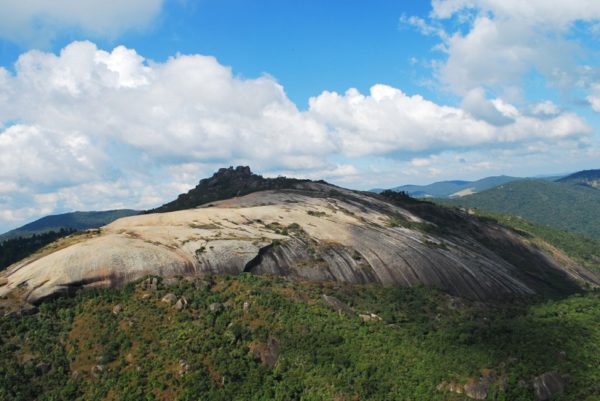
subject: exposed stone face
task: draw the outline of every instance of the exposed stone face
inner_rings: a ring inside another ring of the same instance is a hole
[[[464,393],[470,398],[479,400],[483,400],[487,398],[488,390],[490,384],[482,380],[472,381],[464,385]]]
[[[365,322],[376,321],[380,321],[382,320],[381,317],[373,313],[369,313],[367,314],[359,314],[360,319]]]
[[[547,401],[552,399],[558,395],[563,394],[565,387],[565,381],[562,376],[557,373],[553,372],[547,372],[533,379],[533,386],[536,398],[539,401]]]
[[[174,307],[175,307],[176,310],[182,310],[187,307],[188,302],[186,298],[185,297],[181,297],[176,303]]]
[[[341,314],[343,313],[350,316],[354,314],[354,310],[349,306],[338,299],[334,297],[323,294],[322,298],[325,303],[326,304],[337,312]]]
[[[292,188],[256,192],[193,209],[167,213],[141,215],[120,219],[102,228],[101,233],[44,256],[36,256],[15,264],[0,274],[0,297],[20,287],[26,288],[22,298],[28,302],[37,302],[47,297],[71,293],[82,288],[117,286],[147,276],[160,276],[174,283],[181,277],[187,279],[216,274],[237,274],[243,272],[289,276],[303,279],[404,286],[424,284],[461,297],[482,300],[528,295],[558,288],[579,288],[578,281],[598,285],[600,280],[591,273],[574,265],[563,267],[517,234],[494,224],[419,201],[398,199],[352,191],[318,182],[293,180],[280,185]],[[236,182],[249,172],[226,169],[216,180],[222,182],[224,174]],[[143,289],[150,292],[158,290],[158,278],[152,277],[142,282]],[[197,286],[209,288],[210,284],[199,280]],[[210,178],[202,187],[211,187]]]
[[[170,293],[167,293],[161,300],[162,302],[167,303],[171,305],[175,304],[177,302],[177,298],[174,294]]]
[[[158,288],[158,279],[155,277],[151,277],[147,279],[142,283],[142,288],[146,290],[152,291],[156,291]]]
[[[221,303],[213,303],[209,305],[209,311],[213,313],[217,313],[221,312],[224,308],[224,305]]]
[[[270,368],[274,368],[278,361],[281,349],[281,345],[278,339],[271,337],[264,343],[255,343],[251,345],[251,349],[253,352],[256,359],[266,366]]]

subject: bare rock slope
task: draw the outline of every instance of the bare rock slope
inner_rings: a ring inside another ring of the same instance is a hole
[[[421,284],[439,288],[451,294],[474,299],[491,299],[538,294],[570,292],[585,286],[600,284],[596,276],[564,257],[559,262],[516,233],[496,224],[400,195],[378,195],[347,190],[321,182],[286,179],[265,179],[244,168],[222,170],[190,192],[161,210],[175,210],[122,218],[93,233],[73,237],[12,266],[0,275],[0,296],[16,293],[30,303],[85,287],[118,286],[147,275],[157,275],[165,277],[211,274],[235,274],[243,272],[291,276],[305,279],[406,286]],[[232,183],[246,182],[245,195],[219,200],[223,193],[232,195]],[[181,207],[191,207],[198,196],[203,206],[177,211]]]

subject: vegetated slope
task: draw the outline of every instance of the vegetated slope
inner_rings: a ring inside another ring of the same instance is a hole
[[[564,183],[543,181],[544,180],[522,180],[513,182],[476,194],[454,199],[440,200],[441,203],[480,209],[519,216],[536,223],[555,227],[589,236],[600,240],[600,191],[584,186],[575,186]]]
[[[47,245],[65,236],[72,234],[75,230],[67,229],[62,229],[58,231],[52,231],[39,234],[34,234],[28,237],[19,237],[10,239],[0,242],[0,270],[2,270],[14,263],[32,254]]]
[[[597,189],[600,189],[600,169],[596,169],[594,170],[586,170],[575,173],[563,178],[557,180],[558,182],[576,185],[586,186]]]
[[[379,195],[348,190],[324,183],[305,180],[288,180],[291,188],[253,192],[243,196],[217,201],[192,209],[134,216],[118,220],[87,237],[70,237],[54,246],[12,266],[0,275],[0,295],[19,294],[27,302],[37,302],[45,298],[97,286],[119,286],[148,274],[164,276],[253,273],[360,284],[373,283],[386,286],[411,286],[425,284],[465,298],[488,300],[535,295],[563,295],[600,282],[596,275],[581,267],[567,257],[559,258],[542,250],[528,239],[493,222],[480,219],[390,191]],[[252,176],[243,168],[222,170],[212,178],[211,190],[213,194],[230,194],[244,177]],[[269,180],[259,177],[252,180],[269,184],[287,179]]]
[[[390,190],[400,192],[404,192],[414,197],[418,197],[423,198],[427,197],[442,198],[457,196],[463,196],[466,194],[479,192],[510,182],[521,179],[521,178],[506,176],[493,176],[474,181],[467,181],[457,180],[436,182],[428,185],[406,185],[395,187]],[[384,190],[374,190],[374,192],[381,192]]]
[[[0,242],[20,237],[25,238],[33,236],[35,234],[41,234],[53,231],[59,232],[61,229],[70,230],[84,230],[98,228],[120,218],[135,215],[139,213],[139,211],[124,209],[119,210],[100,211],[80,212],[74,212],[56,215],[47,216],[1,235],[0,236]]]
[[[0,318],[0,399],[16,401],[45,400],[209,400],[214,401],[271,400],[466,401],[475,397],[491,400],[535,400],[544,378],[552,377],[560,384],[553,395],[563,401],[597,400],[600,396],[597,379],[600,375],[600,296],[594,292],[539,304],[491,307],[458,299],[427,288],[390,288],[321,283],[311,283],[245,274],[160,284],[151,290],[146,282],[116,290],[89,291],[72,298],[63,298],[42,304],[38,314],[19,318]],[[323,293],[342,302],[334,309],[324,300]],[[178,307],[160,299],[181,301]]]
[[[476,215],[487,218],[491,218],[496,221],[505,226],[513,228],[541,247],[549,245],[556,248],[556,251],[565,253],[571,258],[583,266],[593,271],[600,272],[600,240],[593,239],[582,235],[548,226],[533,223],[521,217],[485,211],[478,209],[474,211]]]

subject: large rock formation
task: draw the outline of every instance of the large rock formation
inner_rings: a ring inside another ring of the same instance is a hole
[[[574,291],[582,285],[599,285],[597,277],[566,259],[559,263],[516,233],[491,222],[482,221],[470,216],[398,195],[378,195],[347,190],[321,182],[281,179],[268,180],[240,168],[223,170],[211,179],[211,203],[191,209],[121,218],[97,232],[68,238],[63,245],[59,244],[12,266],[0,275],[0,296],[18,291],[24,300],[31,302],[82,288],[101,286],[117,286],[148,275],[173,276],[250,273],[284,275],[313,280],[332,280],[341,282],[407,286],[423,284],[441,289],[451,294],[474,299],[501,299],[506,297]],[[229,194],[236,189],[229,184],[243,182],[245,176],[254,184],[244,187],[247,195],[216,201],[217,194]],[[190,198],[203,198],[197,193],[184,202],[188,207],[197,206]],[[261,190],[276,183],[279,189]]]

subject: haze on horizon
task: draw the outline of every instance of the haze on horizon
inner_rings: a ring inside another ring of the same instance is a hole
[[[75,8],[66,1],[0,2],[0,232],[44,215],[66,211],[153,207],[174,198],[220,167],[243,164],[266,176],[284,175],[327,180],[346,187],[364,189],[456,179],[476,179],[492,175],[536,176],[600,167],[600,61],[597,44],[600,37],[600,2],[594,1],[440,0],[392,4],[387,1],[252,1],[128,0],[110,4],[96,0],[81,0]]]

